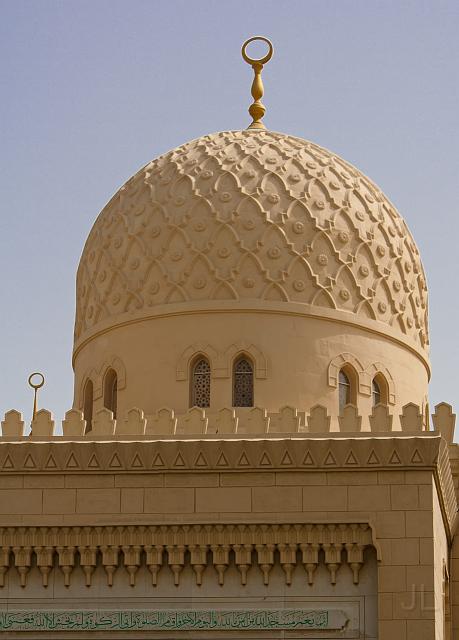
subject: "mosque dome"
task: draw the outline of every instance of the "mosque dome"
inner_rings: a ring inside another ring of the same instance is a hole
[[[269,131],[248,129],[207,135],[178,147],[146,165],[119,190],[102,211],[90,232],[78,269],[75,335],[76,347],[92,333],[150,315],[156,308],[180,304],[195,311],[221,305],[238,309],[253,306],[259,312],[274,305],[302,313],[330,316],[388,334],[424,352],[428,344],[426,280],[417,248],[404,220],[375,184],[354,167],[332,153],[303,139]]]
[[[317,405],[324,406],[335,421],[340,414],[343,400],[338,398],[342,374],[349,383],[347,401],[367,415],[371,414],[374,382],[382,392],[377,394],[395,415],[410,401],[426,409],[429,374],[426,283],[419,253],[403,219],[379,189],[359,171],[330,152],[303,139],[269,131],[252,129],[209,134],[173,150],[144,166],[113,197],[96,220],[85,245],[78,270],[74,353],[75,407],[116,408],[120,416],[136,406],[152,417],[165,407],[184,415],[194,404],[214,413],[228,407],[256,406],[273,413],[288,405],[304,412]],[[239,381],[251,379],[250,391],[236,390],[236,369],[240,362]]]

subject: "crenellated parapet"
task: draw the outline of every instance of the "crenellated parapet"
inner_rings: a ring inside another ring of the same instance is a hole
[[[25,423],[21,413],[14,409],[7,412],[2,423],[1,439],[12,439],[30,437],[44,439],[54,437],[93,439],[143,437],[151,439],[168,437],[177,438],[198,435],[208,437],[224,436],[243,437],[271,436],[276,437],[288,434],[375,434],[391,433],[400,435],[405,434],[427,433],[424,426],[425,418],[420,407],[411,402],[404,406],[400,415],[394,415],[386,405],[375,405],[370,415],[362,416],[355,405],[347,405],[337,419],[332,417],[324,406],[316,405],[307,411],[286,405],[275,412],[270,412],[261,407],[241,408],[225,407],[215,412],[204,408],[192,407],[184,414],[176,414],[173,408],[164,407],[153,414],[147,415],[140,409],[135,407],[128,410],[124,416],[115,419],[112,412],[105,407],[95,412],[89,432],[81,410],[75,409],[68,410],[62,423],[62,433],[55,433],[55,422],[51,413],[45,409],[39,410],[32,422],[30,431],[25,435]],[[456,416],[449,404],[441,403],[436,405],[432,420],[434,430],[439,433],[449,442],[453,441]]]

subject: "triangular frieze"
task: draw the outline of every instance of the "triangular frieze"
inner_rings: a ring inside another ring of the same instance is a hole
[[[95,469],[100,469],[100,464],[95,453],[93,453],[88,463],[88,468]]]
[[[159,452],[157,452],[153,460],[152,465],[154,467],[161,467],[161,468],[165,467],[165,465],[164,461]]]
[[[237,463],[237,466],[240,467],[247,467],[251,466],[251,464],[245,452],[246,451],[243,451]]]
[[[115,452],[112,456],[109,463],[109,468],[118,468],[122,467],[122,466],[121,462],[117,453]]]
[[[57,468],[57,464],[54,457],[52,453],[50,453],[47,458],[44,469],[55,469]]]
[[[14,469],[14,464],[9,454],[7,454],[7,455],[4,462],[2,466],[3,469]]]
[[[380,465],[381,463],[379,459],[374,450],[372,450],[367,460],[367,464],[370,465]]]
[[[263,452],[259,462],[259,466],[270,467],[272,466],[272,462],[267,453],[265,452]]]
[[[224,453],[222,452],[221,451],[216,464],[216,467],[229,467],[229,463]]]
[[[209,466],[207,461],[203,453],[199,451],[199,453],[195,460],[194,465],[195,466],[200,468],[207,467]]]
[[[337,462],[335,457],[331,451],[328,451],[323,463],[323,466],[337,466]]]
[[[307,466],[315,466],[316,464],[310,452],[311,451],[307,451],[303,459],[302,464],[302,465]]]
[[[358,465],[359,463],[357,459],[352,450],[351,450],[348,455],[345,461],[345,465]]]
[[[423,463],[424,461],[418,450],[419,449],[415,449],[411,458],[411,462],[414,463],[418,464],[419,463]]]
[[[283,455],[280,464],[282,466],[291,466],[293,465],[293,461],[288,451],[286,450]]]
[[[33,457],[31,454],[28,454],[25,459],[23,464],[24,468],[29,469],[35,469],[38,467],[37,466]]]
[[[180,452],[178,452],[173,463],[173,467],[175,467],[182,468],[186,466],[185,460]]]
[[[131,462],[131,468],[144,468],[144,465],[140,456],[137,452],[136,452]]]
[[[71,452],[69,457],[68,458],[65,466],[69,469],[77,469],[81,468],[73,452]]]

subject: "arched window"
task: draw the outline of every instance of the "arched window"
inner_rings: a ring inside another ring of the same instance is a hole
[[[84,388],[83,401],[83,408],[84,418],[86,422],[85,433],[86,433],[92,430],[93,403],[93,383],[89,378],[85,384]]]
[[[197,359],[192,367],[191,382],[190,406],[205,407],[210,407],[210,375],[211,371],[209,362],[203,357]]]
[[[109,369],[106,373],[104,379],[104,406],[113,412],[113,417],[116,418],[117,410],[117,374],[113,369]]]
[[[383,375],[378,373],[372,380],[372,405],[375,406],[378,404],[386,405],[388,401],[388,386],[386,381]]]
[[[341,413],[345,406],[351,402],[351,386],[349,378],[342,369],[339,373],[339,413]]]
[[[251,362],[244,356],[236,360],[233,369],[233,401],[232,405],[235,407],[254,407],[253,371],[253,367]]]
[[[352,404],[356,405],[357,401],[356,393],[357,379],[357,375],[352,366],[346,365],[339,371],[339,413],[341,414],[344,408],[348,404]]]
[[[381,404],[381,390],[379,385],[376,379],[373,379],[372,384],[372,402],[373,406],[377,406],[375,405]]]

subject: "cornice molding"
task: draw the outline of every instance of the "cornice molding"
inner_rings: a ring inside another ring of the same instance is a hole
[[[112,441],[72,441],[59,439],[43,442],[28,439],[10,442],[0,442],[0,474],[23,473],[69,473],[73,474],[110,473],[156,473],[212,472],[313,471],[321,470],[329,472],[371,470],[430,470],[434,475],[448,537],[452,536],[456,525],[457,503],[449,458],[448,445],[442,437],[434,434],[421,436],[301,438],[267,439],[213,439]]]
[[[113,439],[107,436],[102,440],[68,439],[61,437],[46,441],[30,438],[12,441],[0,441],[0,473],[33,472],[47,473],[134,472],[236,471],[297,470],[403,469],[437,468],[440,449],[446,453],[441,460],[447,461],[447,444],[439,436],[427,434],[419,436],[366,437],[362,435],[354,437],[311,437],[227,439],[195,439],[151,440],[145,439],[131,440]]]
[[[93,328],[85,333],[75,344],[72,359],[72,366],[75,367],[75,361],[80,351],[94,339],[110,331],[141,322],[178,316],[217,314],[234,314],[255,313],[292,316],[321,320],[345,326],[351,326],[392,342],[407,349],[420,359],[426,369],[429,380],[431,371],[428,351],[424,349],[416,342],[407,336],[403,336],[398,332],[389,327],[385,323],[354,316],[346,311],[334,309],[317,308],[312,305],[304,303],[281,303],[269,301],[264,301],[263,305],[257,302],[242,301],[236,306],[234,301],[219,301],[217,302],[207,302],[205,307],[200,303],[192,302],[161,305],[148,311],[132,312],[121,314],[114,325],[112,320],[101,321]]]

